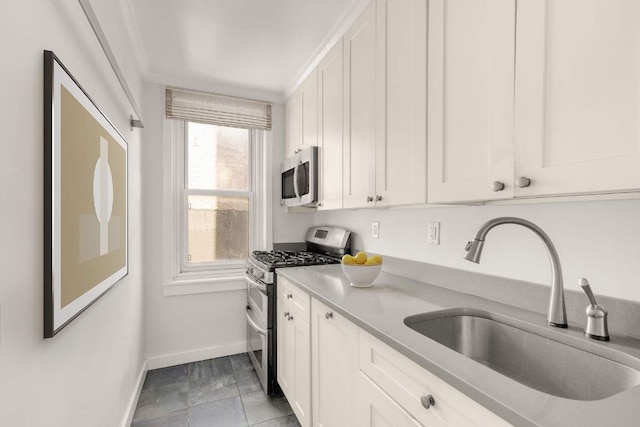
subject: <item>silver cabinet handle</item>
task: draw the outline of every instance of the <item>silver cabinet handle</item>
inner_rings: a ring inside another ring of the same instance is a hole
[[[382,201],[382,196],[378,195],[376,197],[376,201]]]
[[[499,181],[494,181],[491,185],[490,187],[493,192],[497,192],[501,191],[505,188],[504,183],[503,183]]]
[[[529,178],[525,177],[519,177],[516,181],[516,186],[520,188],[524,188],[530,186],[531,182],[531,181]]]
[[[327,312],[325,315],[325,317],[327,320],[333,318],[333,313],[331,312]]]
[[[373,202],[373,200],[374,200],[372,196],[367,196],[366,202],[367,200],[368,204],[369,202]]]
[[[420,400],[424,408],[428,409],[432,406],[435,405],[435,401],[432,395],[428,394],[430,395],[425,396],[421,396]]]

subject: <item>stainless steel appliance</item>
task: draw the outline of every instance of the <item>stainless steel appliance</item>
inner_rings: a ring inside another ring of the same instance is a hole
[[[267,251],[254,251],[248,260],[245,273],[248,295],[246,310],[248,349],[249,356],[266,394],[270,395],[279,390],[276,380],[276,349],[277,335],[276,315],[277,276],[275,273],[277,268],[331,264],[339,263],[342,256],[348,251],[350,244],[350,231],[343,228],[324,226],[315,226],[308,229],[305,238],[306,250],[302,251],[281,250]]]
[[[281,172],[281,205],[288,206],[316,206],[318,199],[318,151],[317,147],[309,147],[298,152],[293,157],[289,158],[282,163]]]

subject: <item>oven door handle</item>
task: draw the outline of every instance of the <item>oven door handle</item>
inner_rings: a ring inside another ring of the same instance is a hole
[[[267,292],[267,286],[256,281],[250,276],[248,272],[245,271],[245,272],[244,276],[246,281],[251,285],[257,288],[261,291],[266,294]]]
[[[245,314],[248,322],[250,326],[254,329],[261,335],[265,336],[267,335],[267,331],[259,327],[250,316],[249,309],[247,309]]]

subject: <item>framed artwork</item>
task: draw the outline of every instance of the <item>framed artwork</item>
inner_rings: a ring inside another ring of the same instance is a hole
[[[44,338],[51,338],[97,300],[128,272],[127,193],[127,142],[86,93],[53,52],[45,50],[44,55]]]

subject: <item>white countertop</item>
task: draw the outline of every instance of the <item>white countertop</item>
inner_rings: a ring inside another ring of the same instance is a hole
[[[610,342],[596,342],[584,336],[580,328],[559,329],[548,326],[544,315],[395,275],[382,271],[371,288],[353,288],[344,275],[340,265],[280,268],[276,274],[286,278],[372,334],[495,413],[515,425],[572,426],[606,425],[617,426],[638,426],[640,422],[640,385],[610,397],[596,401],[581,401],[552,396],[525,386],[418,333],[404,324],[404,319],[412,315],[452,308],[472,308],[484,310],[536,325],[544,336],[605,357],[613,352],[622,352],[640,371],[640,340],[615,335]]]

